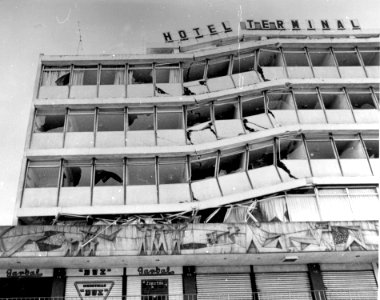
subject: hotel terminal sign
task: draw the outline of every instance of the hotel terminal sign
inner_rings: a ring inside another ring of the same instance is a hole
[[[274,20],[260,20],[248,19],[239,23],[241,30],[277,30],[281,31],[286,30],[290,30],[294,31],[301,30],[307,30],[311,31],[316,30],[320,30],[324,31],[329,30],[360,30],[361,28],[357,19],[349,19],[345,20],[341,19],[331,20],[323,19],[325,20],[306,20],[302,21],[297,19],[287,20],[278,19]],[[190,30],[179,30],[175,32],[163,32],[164,41],[168,43],[176,41],[186,41],[190,39],[201,39],[207,36],[214,36],[221,33],[228,33],[233,32],[232,27],[228,21],[224,21],[220,23],[207,25],[203,27],[195,27]]]

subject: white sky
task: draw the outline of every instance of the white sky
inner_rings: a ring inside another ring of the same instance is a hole
[[[0,225],[10,225],[14,211],[17,190],[29,116],[39,54],[77,54],[79,37],[78,26],[79,21],[83,40],[81,54],[143,53],[147,43],[163,43],[162,32],[189,29],[198,26],[203,27],[209,24],[217,24],[223,21],[229,21],[236,33],[240,19],[298,19],[302,21],[306,19],[318,20],[323,19],[358,19],[362,29],[380,29],[380,0],[374,0],[234,0],[119,0],[64,0],[0,0],[0,83],[1,90],[0,101]]]

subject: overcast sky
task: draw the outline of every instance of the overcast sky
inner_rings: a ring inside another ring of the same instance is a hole
[[[77,54],[79,38],[79,27],[82,35],[82,46],[79,50],[79,54],[96,54],[143,53],[146,45],[150,43],[163,43],[162,32],[186,29],[229,21],[236,33],[240,19],[297,19],[301,20],[310,19],[318,20],[323,19],[358,19],[362,29],[380,29],[380,0],[374,0],[249,0],[123,0],[61,0],[0,0],[0,83],[1,88],[0,103],[0,225],[10,225],[13,215],[28,122],[39,54]]]

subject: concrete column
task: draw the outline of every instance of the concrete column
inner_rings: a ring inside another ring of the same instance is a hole
[[[196,279],[195,266],[183,266],[183,286],[184,300],[196,300],[197,298],[196,293],[197,295]]]
[[[53,297],[59,299],[59,298],[64,299],[65,295],[66,275],[66,270],[62,268],[55,268],[53,272],[53,277],[52,290],[51,297]]]
[[[308,273],[310,282],[311,289],[313,292],[313,300],[327,300],[325,292],[325,286],[323,280],[322,275],[319,264],[309,264],[307,265],[308,269]]]
[[[259,300],[258,290],[257,289],[255,275],[253,266],[251,264],[250,269],[250,277],[251,283],[252,295],[252,299],[255,300]]]

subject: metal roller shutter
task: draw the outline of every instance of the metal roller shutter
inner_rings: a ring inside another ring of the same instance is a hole
[[[169,300],[172,299],[172,300],[183,299],[183,290],[182,275],[173,275],[169,276],[128,276],[127,281],[127,296],[131,297],[132,300],[134,295],[138,300],[141,295],[141,281],[145,279],[168,279]]]
[[[326,271],[322,273],[323,279],[326,290],[327,300],[345,300],[347,299],[354,300],[358,299],[375,300],[377,299],[377,286],[373,271]]]
[[[121,299],[122,293],[122,276],[86,277],[81,277],[68,277],[66,283],[66,292],[65,296],[68,298],[72,297],[74,299],[95,299],[93,298],[102,299],[106,299],[105,296],[114,300]],[[110,290],[108,296],[106,290]]]
[[[308,299],[312,300],[312,298],[308,276],[306,272],[281,272],[277,273],[255,273],[256,285],[260,296],[259,299],[262,300],[272,300],[276,299],[287,300],[300,299],[304,300]]]
[[[197,274],[197,282],[198,300],[204,300],[208,299],[212,300],[219,299],[226,299],[235,300],[252,299],[252,293],[250,275],[248,274]]]

